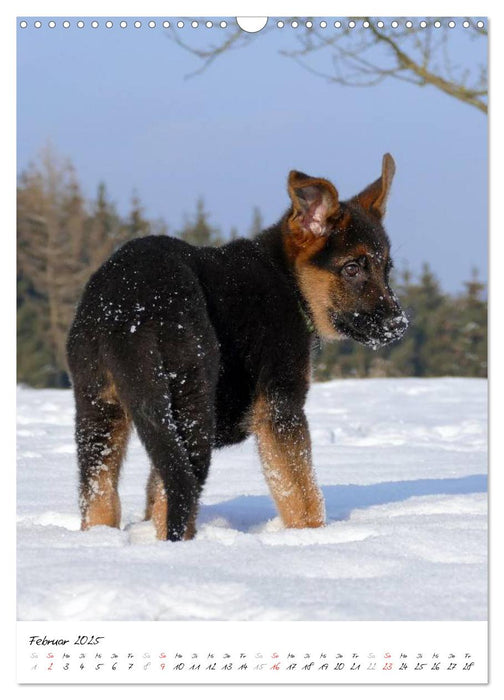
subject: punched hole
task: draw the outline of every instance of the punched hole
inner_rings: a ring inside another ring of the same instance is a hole
[[[236,21],[239,27],[244,31],[251,33],[256,33],[262,30],[266,25],[268,21],[268,17],[237,17]]]

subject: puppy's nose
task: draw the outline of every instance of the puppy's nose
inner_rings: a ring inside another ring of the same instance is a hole
[[[406,330],[409,324],[409,322],[405,314],[399,309],[386,323],[387,330],[391,333],[397,338],[402,337]]]

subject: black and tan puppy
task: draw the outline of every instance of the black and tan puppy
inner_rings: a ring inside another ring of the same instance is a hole
[[[146,237],[126,243],[92,276],[84,292],[68,340],[68,360],[76,399],[76,436],[80,474],[80,502],[83,530],[98,524],[120,526],[119,474],[132,422],[151,460],[146,517],[153,520],[159,539],[178,540],[194,536],[198,500],[208,472],[212,449],[240,442],[252,432],[256,435],[264,473],[285,527],[319,527],[325,523],[324,501],[312,470],[310,438],[303,407],[309,384],[312,335],[332,339],[348,337],[374,347],[399,339],[408,325],[387,280],[391,265],[389,241],[381,223],[395,167],[391,155],[383,157],[382,176],[353,199],[340,203],[337,190],[329,181],[292,171],[287,182],[291,205],[280,221],[253,240],[236,240],[220,248],[198,248],[167,236]]]

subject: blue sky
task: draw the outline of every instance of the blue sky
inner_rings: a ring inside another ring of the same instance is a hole
[[[286,176],[291,168],[332,179],[343,198],[350,197],[379,175],[382,155],[388,151],[396,158],[397,170],[386,221],[397,266],[419,271],[423,261],[428,261],[446,290],[457,292],[476,266],[484,280],[487,274],[487,123],[484,114],[429,87],[421,88],[392,80],[371,88],[339,87],[311,74],[278,52],[296,46],[295,29],[275,30],[257,37],[247,48],[227,53],[202,74],[186,79],[201,63],[170,40],[159,23],[156,29],[134,27],[105,29],[102,17],[99,28],[63,29],[58,19],[56,28],[18,29],[18,172],[36,157],[42,146],[50,140],[61,155],[71,158],[86,196],[92,198],[101,179],[121,212],[126,213],[133,189],[139,194],[149,218],[164,217],[173,232],[194,212],[196,199],[203,195],[212,222],[227,235],[233,226],[244,234],[251,225],[253,206],[260,206],[265,225],[275,222],[287,207]],[[194,43],[217,42],[220,30],[184,28],[181,36]],[[474,52],[474,62],[481,60],[481,42],[460,43],[460,52]],[[453,41],[459,42],[463,28],[456,27]]]

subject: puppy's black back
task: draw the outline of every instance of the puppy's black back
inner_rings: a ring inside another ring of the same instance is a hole
[[[285,368],[286,391],[304,395],[307,383],[298,379],[305,376],[309,351],[308,333],[298,310],[295,284],[266,240],[237,241],[219,249],[194,247],[169,237],[147,237],[129,242],[114,254],[89,280],[68,339],[68,360],[73,380],[77,411],[77,440],[81,470],[81,505],[84,511],[92,511],[94,481],[103,491],[103,464],[108,475],[115,470],[96,449],[92,455],[88,446],[90,434],[99,434],[102,451],[108,454],[115,434],[127,432],[126,424],[132,421],[163,481],[170,505],[168,538],[179,539],[192,515],[209,467],[211,448],[242,441],[249,433],[248,416],[257,388],[281,383],[281,368]],[[119,416],[109,417],[112,407]],[[96,524],[91,515],[89,525]]]

